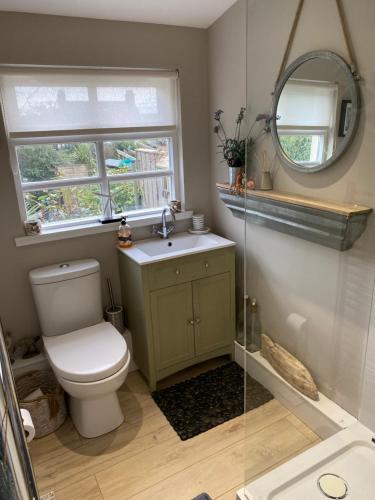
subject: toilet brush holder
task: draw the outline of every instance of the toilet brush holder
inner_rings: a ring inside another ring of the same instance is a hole
[[[109,306],[105,308],[105,317],[108,322],[110,322],[122,335],[124,332],[123,306],[121,306]]]

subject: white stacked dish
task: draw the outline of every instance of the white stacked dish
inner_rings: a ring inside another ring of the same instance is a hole
[[[193,230],[201,230],[205,229],[205,218],[204,214],[193,214]]]
[[[194,234],[205,234],[209,232],[211,230],[206,226],[205,219],[205,215],[203,214],[193,214],[192,227],[189,231],[190,232]]]

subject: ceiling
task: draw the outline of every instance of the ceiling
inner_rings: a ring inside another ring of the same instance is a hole
[[[202,28],[207,28],[229,8],[237,0],[100,0],[0,0],[0,11],[7,11],[46,14],[90,18],[127,21],[174,25]]]

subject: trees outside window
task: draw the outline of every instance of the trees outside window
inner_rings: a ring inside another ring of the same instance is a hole
[[[16,155],[21,178],[27,219],[40,218],[43,224],[56,223],[102,217],[105,206],[106,195],[111,194],[116,213],[121,213],[161,207],[166,204],[168,195],[174,190],[171,182],[172,172],[170,154],[172,139],[168,137],[156,138],[124,139],[112,141],[106,140],[99,140],[84,142],[57,142],[41,144],[22,144],[15,147]]]

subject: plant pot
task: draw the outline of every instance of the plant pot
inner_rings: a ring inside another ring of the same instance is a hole
[[[228,167],[228,180],[230,187],[235,187],[237,182],[237,178],[243,169],[242,167]]]

